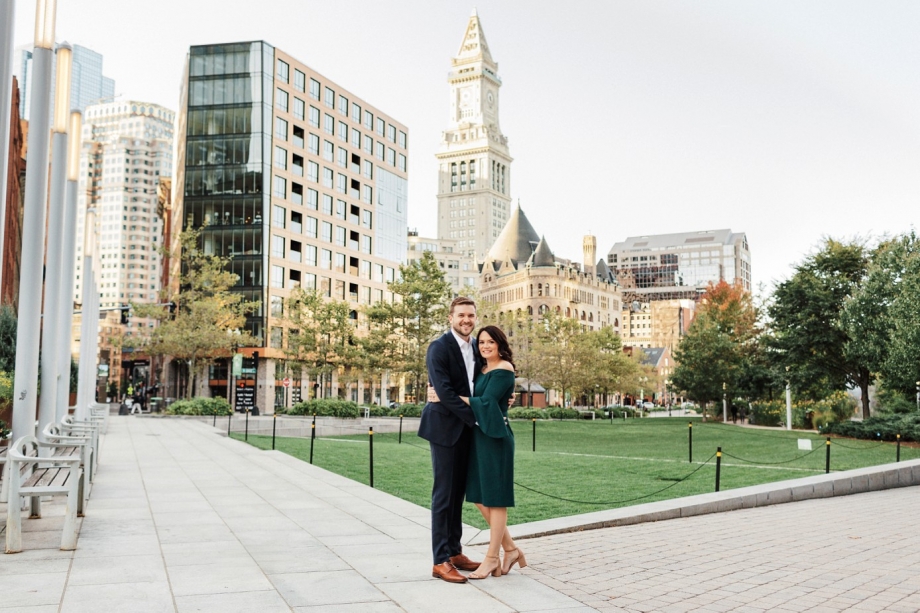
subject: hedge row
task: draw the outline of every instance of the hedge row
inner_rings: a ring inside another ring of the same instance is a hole
[[[404,404],[392,409],[376,405],[368,406],[361,406],[352,401],[335,398],[327,398],[323,399],[314,399],[296,404],[286,410],[276,409],[288,415],[327,416],[342,418],[353,418],[363,417],[367,410],[371,417],[397,417],[401,415],[405,417],[420,417],[424,405]]]
[[[825,428],[828,424],[846,421],[852,417],[857,406],[857,401],[847,393],[839,391],[820,401],[795,401],[792,406],[792,428],[805,429]],[[749,418],[752,424],[764,426],[778,426],[785,422],[786,414],[786,407],[784,399],[774,401],[761,401],[751,403]]]
[[[220,397],[210,398],[198,398],[177,401],[169,405],[166,409],[166,413],[172,415],[229,415],[232,409],[229,403],[225,399]]]
[[[920,442],[920,414],[915,413],[906,415],[899,414],[871,417],[862,421],[842,421],[829,424],[823,428],[821,432],[861,439],[895,441],[899,433],[902,441]]]

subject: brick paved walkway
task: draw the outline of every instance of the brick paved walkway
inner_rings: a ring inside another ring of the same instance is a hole
[[[519,541],[532,565],[523,573],[602,612],[633,612],[806,611],[816,613],[847,611],[914,613],[920,610],[920,527],[917,516],[920,505],[920,487],[904,488],[628,526],[550,536]]]

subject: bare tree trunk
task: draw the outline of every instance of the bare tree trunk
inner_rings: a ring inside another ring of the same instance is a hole
[[[867,377],[860,376],[860,385],[861,395],[862,413],[863,419],[867,419],[870,417],[869,396],[868,390],[869,388],[869,378]]]

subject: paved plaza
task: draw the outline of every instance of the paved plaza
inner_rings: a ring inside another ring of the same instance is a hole
[[[411,612],[468,610],[477,612],[536,611],[920,611],[920,533],[912,510],[920,507],[920,487],[909,487],[637,524],[521,539],[531,566],[502,578],[452,585],[430,578],[429,511],[277,452],[257,450],[198,420],[113,416],[102,444],[99,470],[75,552],[60,552],[60,504],[49,504],[45,518],[27,522],[23,554],[0,555],[0,611],[46,612],[247,611]],[[477,543],[484,535],[469,527],[466,538]],[[528,526],[516,526],[515,533],[527,534]],[[467,548],[481,555],[483,546]]]

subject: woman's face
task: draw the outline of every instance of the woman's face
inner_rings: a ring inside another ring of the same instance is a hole
[[[481,356],[487,360],[498,356],[498,348],[497,344],[488,333],[483,331],[478,335],[478,345]]]

